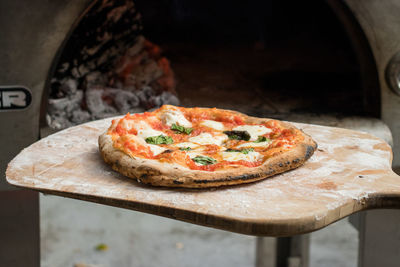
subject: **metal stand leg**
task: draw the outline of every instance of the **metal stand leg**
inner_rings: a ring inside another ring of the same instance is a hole
[[[25,266],[40,267],[40,239],[39,216],[39,195],[35,192],[23,190],[16,190],[14,191],[1,191],[0,194],[0,249],[0,266],[27,267]]]
[[[257,237],[256,244],[256,267],[272,267],[276,266],[275,262],[276,248],[276,238],[270,237]]]
[[[256,245],[256,267],[270,267],[274,266],[281,267],[309,267],[309,252],[310,234],[301,235],[290,237],[285,237],[273,239],[272,238],[258,237]]]
[[[396,267],[400,264],[400,210],[372,210],[374,211],[361,212],[357,217],[352,217],[350,221],[359,229],[359,267],[373,267],[377,266]]]
[[[306,235],[301,235],[290,237],[286,237],[278,238],[277,242],[276,265],[278,267],[307,267],[309,264],[309,243],[310,239],[308,234]]]

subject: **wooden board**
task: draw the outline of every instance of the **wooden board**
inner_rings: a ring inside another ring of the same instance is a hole
[[[393,173],[391,169],[392,152],[390,147],[382,140],[368,134],[344,129],[302,124],[294,124],[309,134],[318,142],[319,148],[310,160],[303,167],[252,184],[205,190],[156,188],[142,185],[117,173],[104,163],[98,151],[97,138],[110,124],[110,118],[70,128],[40,140],[24,150],[10,162],[6,173],[7,181],[16,186],[37,190],[46,193],[90,201],[159,215],[188,222],[250,235],[286,236],[313,231],[360,210],[375,208],[400,208],[400,177]]]

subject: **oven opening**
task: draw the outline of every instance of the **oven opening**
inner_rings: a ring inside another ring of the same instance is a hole
[[[365,92],[359,57],[355,51],[343,25],[325,2],[317,1],[298,2],[294,1],[277,2],[256,0],[247,2],[217,1],[159,1],[137,0],[134,5],[131,1],[114,1],[112,6],[108,1],[97,1],[90,7],[72,32],[60,52],[52,74],[46,119],[51,129],[60,129],[91,120],[99,119],[129,112],[141,112],[167,104],[225,108],[240,111],[250,115],[298,121],[304,121],[303,117],[328,116],[336,117],[351,116],[380,116],[374,110],[380,110],[380,100],[366,99],[370,95]]]

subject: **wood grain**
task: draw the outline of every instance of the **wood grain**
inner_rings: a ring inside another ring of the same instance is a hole
[[[142,185],[115,172],[104,163],[98,151],[97,137],[110,126],[111,118],[70,128],[38,141],[24,150],[10,162],[6,174],[7,180],[10,184],[47,193],[145,212],[206,226],[245,234],[263,236],[288,236],[313,231],[328,225],[357,211],[375,208],[400,208],[400,177],[393,173],[391,169],[392,154],[390,146],[382,140],[365,133],[344,129],[303,124],[294,124],[309,134],[318,142],[319,148],[310,160],[300,168],[251,184],[213,189],[184,189],[156,188]]]

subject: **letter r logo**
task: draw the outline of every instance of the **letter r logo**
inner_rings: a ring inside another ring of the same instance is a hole
[[[0,86],[0,112],[3,111],[21,110],[26,108],[31,104],[32,100],[32,95],[29,89],[23,86]]]
[[[10,108],[14,106],[19,107],[25,107],[27,103],[26,102],[26,94],[22,91],[6,91],[2,92],[2,98],[3,108]]]

